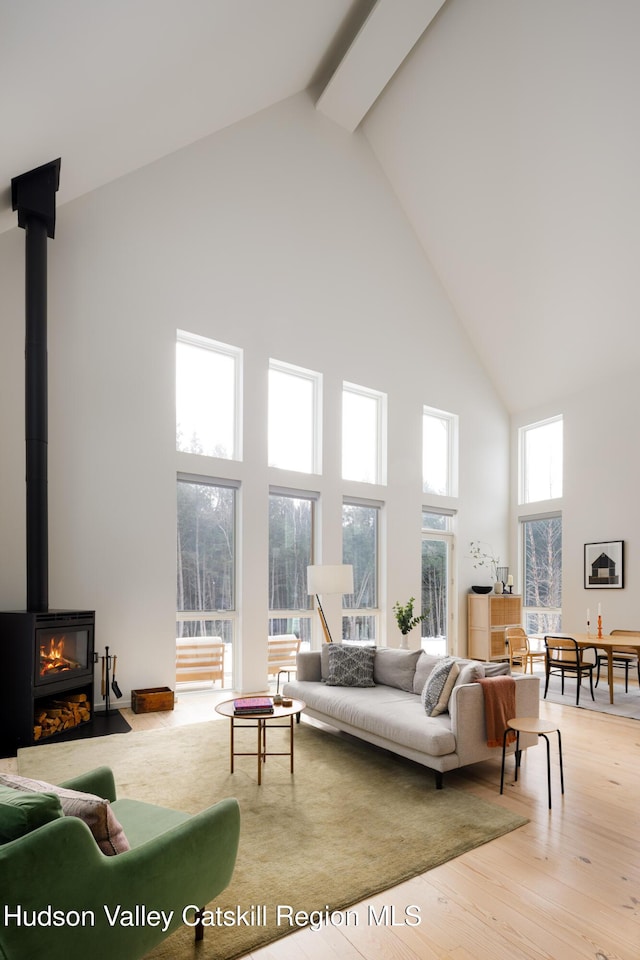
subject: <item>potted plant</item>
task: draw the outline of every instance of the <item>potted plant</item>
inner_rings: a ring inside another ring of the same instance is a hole
[[[408,645],[407,636],[412,629],[427,618],[429,610],[418,616],[414,616],[413,605],[416,599],[412,596],[404,606],[397,602],[394,605],[393,609],[397,623],[402,635],[400,649],[408,649]]]

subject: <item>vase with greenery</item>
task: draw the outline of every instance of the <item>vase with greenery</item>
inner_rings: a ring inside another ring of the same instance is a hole
[[[414,615],[413,608],[415,598],[411,597],[406,605],[402,605],[398,602],[395,603],[393,609],[402,637],[400,645],[401,649],[408,649],[408,643],[407,636],[412,629],[427,618],[429,610],[418,616]]]
[[[488,570],[493,584],[498,581],[498,568],[500,561],[500,557],[496,556],[490,544],[486,544],[481,541],[470,541],[470,557],[474,568],[484,567]],[[489,547],[488,551],[482,548]]]

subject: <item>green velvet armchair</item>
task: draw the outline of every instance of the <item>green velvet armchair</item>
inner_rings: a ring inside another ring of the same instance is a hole
[[[185,922],[194,927],[196,940],[202,937],[202,925],[197,926],[197,908],[203,908],[228,886],[234,870],[239,838],[240,816],[237,800],[228,798],[193,816],[131,799],[117,800],[113,774],[109,768],[104,766],[63,784],[67,787],[110,800],[113,812],[123,828],[131,849],[112,857],[102,854],[87,824],[73,815],[50,821],[27,834],[0,845],[0,959],[5,960],[67,960],[71,955],[96,960],[138,960]]]

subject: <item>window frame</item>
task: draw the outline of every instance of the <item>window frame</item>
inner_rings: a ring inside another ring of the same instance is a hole
[[[558,625],[550,628],[553,633],[562,630],[562,605],[558,607],[534,607],[526,604],[527,591],[526,586],[527,565],[526,550],[526,536],[525,525],[532,522],[557,519],[560,521],[560,534],[562,543],[563,529],[562,531],[563,516],[561,510],[541,513],[524,514],[518,517],[519,555],[521,569],[520,580],[522,585],[521,589],[522,603],[522,619],[527,631],[527,618],[529,614],[534,615],[538,614],[558,617]],[[562,587],[562,560],[561,558],[560,577]],[[530,632],[537,633],[541,631],[535,630]]]
[[[243,457],[242,441],[243,433],[243,409],[242,405],[243,395],[243,352],[242,348],[231,345],[180,329],[176,333],[176,350],[179,343],[231,358],[234,365],[234,382],[231,401],[233,405],[233,419],[232,436],[233,450],[230,456],[218,458],[233,461],[242,461]],[[178,399],[177,374],[177,354],[176,357],[176,428],[178,421],[177,403]],[[190,451],[181,450],[176,444],[176,452],[190,454]],[[205,453],[191,455],[204,456],[217,456],[214,454]]]
[[[381,391],[366,387],[347,381],[343,381],[342,388],[341,421],[342,431],[341,454],[341,479],[346,482],[367,483],[378,485],[386,485],[387,481],[387,417],[388,401],[387,394]],[[366,480],[345,476],[344,461],[345,406],[344,401],[345,393],[374,400],[376,404],[375,433],[374,479]]]
[[[422,493],[429,496],[458,497],[458,475],[459,415],[426,405],[423,405],[422,418]],[[425,420],[426,416],[446,423],[447,427],[446,454],[446,479],[444,492],[437,492],[427,487],[427,479],[425,475],[426,448],[425,439]]]
[[[523,506],[550,501],[554,502],[562,500],[564,480],[563,472],[564,458],[564,417],[561,413],[544,419],[523,425],[518,428],[518,505]],[[540,499],[528,499],[527,491],[529,484],[528,479],[527,446],[526,437],[531,431],[540,429],[555,423],[560,423],[562,427],[562,442],[560,472],[560,493]]]
[[[430,506],[423,505],[422,510],[421,533],[421,548],[425,541],[445,543],[446,552],[447,574],[447,626],[446,649],[436,651],[440,654],[448,655],[456,649],[457,642],[456,629],[456,614],[457,600],[454,558],[455,554],[455,520],[456,514],[455,510],[437,509]],[[444,527],[437,529],[424,524],[425,513],[442,517],[445,522]],[[427,645],[428,641],[421,636],[421,645],[423,649],[428,650]],[[423,558],[421,553],[421,584],[423,575]]]
[[[176,602],[177,619],[185,620],[192,619],[237,619],[238,603],[238,538],[239,524],[238,519],[240,482],[229,479],[197,474],[178,472],[176,478],[176,483],[188,483],[196,485],[217,487],[234,490],[233,517],[233,561],[232,565],[233,577],[233,606],[228,610],[208,609],[201,611],[178,610]]]
[[[322,385],[323,379],[321,373],[270,357],[268,364],[267,415],[267,465],[269,469],[287,470],[293,472],[314,475],[320,475],[322,471]],[[272,371],[308,381],[312,384],[312,416],[311,433],[312,437],[311,466],[310,470],[299,470],[293,467],[276,465],[271,462],[270,443],[270,402],[271,404],[269,377]]]
[[[234,493],[233,504],[233,549],[232,572],[233,580],[232,589],[233,605],[231,609],[225,610],[212,609],[190,610],[179,610],[176,597],[176,627],[179,622],[218,621],[229,623],[231,651],[231,670],[228,676],[233,677],[234,667],[235,651],[238,638],[238,586],[239,552],[238,534],[239,530],[239,504],[241,483],[232,480],[204,475],[178,472],[176,476],[176,497],[178,483],[187,483],[232,489]],[[176,514],[176,535],[178,519]],[[176,549],[176,566],[178,561]],[[227,675],[225,671],[225,685]]]
[[[346,618],[354,619],[358,617],[372,618],[374,627],[374,639],[377,643],[380,639],[381,611],[380,603],[381,563],[381,532],[384,504],[378,501],[355,497],[343,496],[341,510],[342,556],[342,563],[348,562],[344,555],[344,506],[350,506],[376,510],[374,567],[375,583],[375,607],[344,607],[343,603],[344,597],[341,598],[341,621],[344,635],[344,622]]]
[[[311,539],[309,564],[314,564],[319,494],[317,492],[306,490],[298,490],[270,485],[269,492],[269,503],[272,497],[287,497],[291,499],[308,500],[311,504]],[[308,596],[308,606],[304,608],[272,608],[269,600],[268,613],[269,624],[272,620],[286,619],[308,621],[307,635],[311,637],[315,613],[315,609],[312,599]],[[269,528],[268,533],[268,553],[269,559],[271,549]],[[267,577],[269,573],[270,563],[268,558],[267,569]],[[268,632],[271,636],[271,626]]]

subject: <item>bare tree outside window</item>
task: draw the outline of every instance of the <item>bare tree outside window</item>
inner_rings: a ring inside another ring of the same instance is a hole
[[[442,655],[448,652],[449,615],[450,555],[453,539],[451,528],[451,518],[449,514],[423,508],[422,517],[422,553],[421,574],[422,578],[421,611],[428,613],[421,627],[422,648],[435,655]]]
[[[314,499],[284,494],[271,494],[269,501],[269,609],[280,616],[272,616],[269,622],[269,634],[273,636],[294,633],[306,642],[310,640],[310,616],[303,613],[312,609],[311,598],[307,592],[306,574],[307,566],[313,562],[313,521]]]
[[[377,589],[378,567],[378,531],[379,507],[344,502],[342,515],[343,535],[343,563],[353,565],[354,593],[343,597],[343,607],[353,612],[350,616],[343,617],[343,638],[349,640],[375,640],[376,632],[376,616],[371,614],[378,604]]]
[[[235,607],[235,514],[236,492],[234,488],[206,482],[177,480],[177,612],[208,612],[209,616],[198,620],[191,618],[179,622],[180,636],[208,635],[203,623],[213,623],[212,612],[234,611]]]
[[[445,541],[425,538],[422,542],[422,594],[421,599],[423,612],[427,611],[427,616],[421,627],[422,639],[426,641],[447,639],[448,608],[447,585],[447,545]]]
[[[548,631],[556,631],[561,629],[562,584],[562,522],[560,516],[549,517],[522,521],[524,572],[523,604],[526,630],[531,633],[542,633]]]

